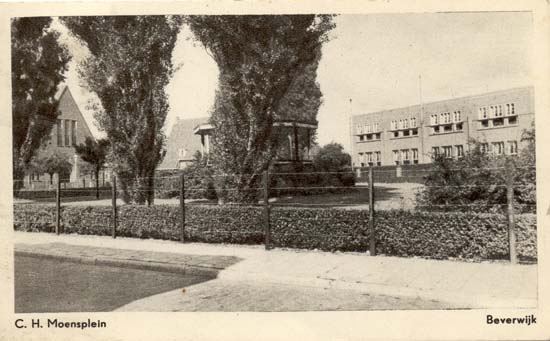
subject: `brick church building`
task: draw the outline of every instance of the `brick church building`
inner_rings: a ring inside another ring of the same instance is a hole
[[[64,85],[55,97],[59,101],[58,108],[59,114],[49,136],[44,139],[40,148],[33,159],[37,160],[55,153],[65,156],[67,160],[72,166],[70,174],[55,174],[52,180],[48,174],[39,174],[30,170],[26,174],[24,182],[24,188],[31,189],[49,189],[60,177],[65,187],[91,187],[95,185],[95,180],[90,172],[85,171],[85,163],[80,159],[76,153],[75,146],[84,143],[87,137],[93,137],[88,125],[83,116],[68,87]],[[108,180],[108,174],[100,174],[100,184]]]

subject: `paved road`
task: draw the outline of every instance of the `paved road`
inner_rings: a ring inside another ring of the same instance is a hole
[[[15,313],[66,312],[93,312],[118,310],[123,311],[287,311],[349,310],[423,309],[441,309],[450,308],[449,304],[428,300],[395,297],[370,294],[362,291],[311,287],[295,285],[284,285],[255,282],[219,280],[212,280],[214,275],[194,275],[106,266],[102,266],[68,262],[58,259],[30,257],[15,255]]]
[[[184,287],[212,279],[216,275],[185,275],[145,270],[131,269],[116,267],[81,264],[53,259],[20,256],[16,255],[14,263],[15,271],[15,313],[64,312],[90,312],[109,311],[138,299]]]
[[[15,232],[16,239],[15,252],[29,251],[45,256],[75,256],[95,260],[118,260],[132,265],[133,260],[161,263],[192,269],[208,267],[218,273],[216,281],[223,283],[242,282],[245,286],[254,284],[254,288],[247,288],[252,292],[259,288],[259,296],[272,287],[275,291],[285,286],[299,289],[305,287],[317,287],[322,294],[324,289],[355,290],[375,295],[405,298],[414,300],[418,297],[424,300],[434,300],[446,303],[448,308],[504,308],[537,307],[537,265],[512,265],[502,262],[473,263],[454,261],[441,261],[411,258],[385,257],[372,257],[356,253],[334,253],[298,250],[288,250],[276,249],[266,252],[262,246],[238,245],[221,245],[124,238],[113,239],[108,237]],[[288,295],[292,297],[291,293],[279,292],[274,296]],[[399,309],[398,304],[393,309]]]

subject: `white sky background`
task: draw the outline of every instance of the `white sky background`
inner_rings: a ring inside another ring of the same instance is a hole
[[[323,47],[323,54],[318,71],[318,78],[324,98],[318,116],[318,142],[322,145],[333,141],[341,143],[349,150],[349,116],[351,111],[354,115],[416,104],[420,101],[419,75],[422,75],[422,98],[427,102],[516,87],[532,85],[531,55],[533,27],[531,14],[526,12],[495,13],[384,14],[358,15],[342,15],[335,18],[336,27],[331,33],[332,40]],[[173,54],[174,64],[182,64],[168,87],[170,106],[165,128],[167,135],[176,117],[193,118],[207,116],[214,101],[218,72],[216,64],[205,52],[201,45],[193,42],[191,33],[183,27]],[[64,27],[57,23],[53,26],[62,32],[62,40],[67,43],[74,56],[66,80],[94,135],[101,136],[86,105],[90,95],[80,84],[75,66],[86,55],[86,50],[70,37]],[[350,97],[354,101],[350,107]]]

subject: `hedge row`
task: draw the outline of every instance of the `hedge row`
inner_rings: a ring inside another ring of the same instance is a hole
[[[202,206],[188,205],[186,209],[186,240],[191,241],[216,243],[259,244],[264,241],[262,218],[262,210],[258,207],[246,207],[234,206],[221,209],[217,206]],[[179,207],[170,205],[140,206],[123,205],[117,208],[117,236],[174,240],[179,240],[181,235]],[[66,233],[75,233],[87,235],[111,235],[111,220],[112,210],[110,206],[61,206],[61,232]],[[14,211],[14,230],[37,232],[55,232],[55,206],[39,204],[16,204]]]
[[[39,199],[56,198],[56,189],[50,190],[19,190],[14,192],[14,197],[20,199],[27,199],[31,200],[35,199]],[[86,188],[71,188],[67,189],[61,188],[61,197],[87,197],[96,195],[96,191],[95,187],[90,187]],[[112,191],[110,187],[99,187],[100,198],[107,198],[111,196],[111,191]]]
[[[400,256],[418,256],[437,259],[458,258],[477,259],[508,259],[507,219],[504,215],[469,213],[437,213],[391,210],[376,212],[377,252],[381,254]],[[304,208],[279,208],[272,208],[271,215],[272,242],[274,246],[332,251],[368,251],[368,212],[359,210]],[[188,205],[186,209],[186,240],[213,243],[259,244],[263,243],[264,212],[262,207]],[[117,236],[178,240],[180,236],[179,211],[177,206],[158,205],[150,207],[140,206],[120,206],[118,213],[119,220]],[[67,233],[110,235],[111,207],[62,207],[62,232]],[[15,206],[15,230],[54,232],[55,207],[48,205],[29,204]],[[517,253],[521,260],[537,260],[536,239],[536,216],[532,214],[516,215]]]

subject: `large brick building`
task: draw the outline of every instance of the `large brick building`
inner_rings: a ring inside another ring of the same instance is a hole
[[[534,103],[532,87],[512,89],[394,109],[354,116],[352,119],[353,163],[355,167],[417,164],[430,163],[433,155],[440,153],[450,157],[459,157],[468,149],[468,141],[474,139],[482,142],[482,147],[488,152],[499,154],[516,154],[521,147],[521,136],[523,131],[530,128],[534,121]]]

